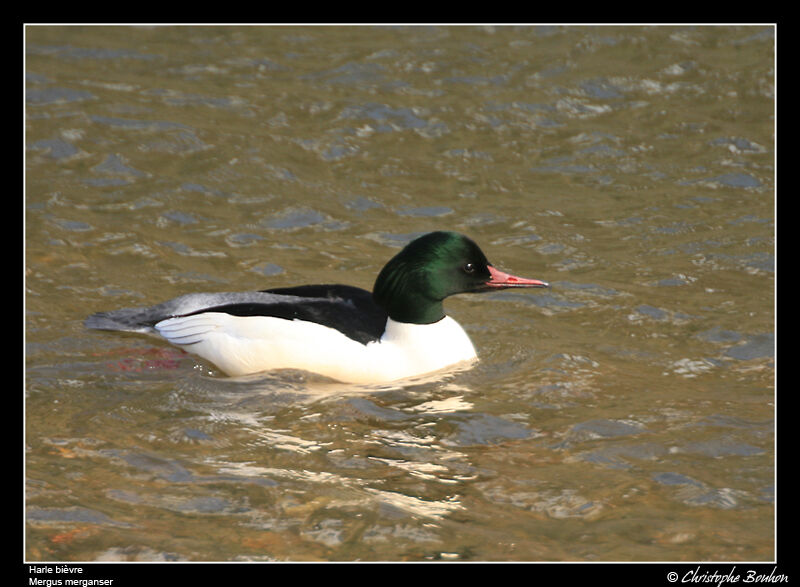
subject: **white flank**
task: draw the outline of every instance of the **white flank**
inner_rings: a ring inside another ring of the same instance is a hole
[[[475,359],[476,352],[468,336],[457,322],[448,316],[433,324],[422,325],[399,323],[389,319],[382,340],[364,345],[349,338],[337,330],[311,322],[259,316],[239,317],[223,313],[207,312],[191,316],[172,318],[156,323],[155,328],[165,339],[213,363],[228,375],[235,376],[282,368],[301,369],[350,383],[382,383],[438,371],[454,364]]]

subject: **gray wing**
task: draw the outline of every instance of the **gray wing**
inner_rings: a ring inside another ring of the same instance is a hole
[[[126,308],[105,312],[98,312],[85,319],[84,324],[89,329],[123,331],[147,333],[155,333],[154,324],[171,317],[181,316],[223,306],[232,306],[244,304],[259,304],[268,305],[292,302],[293,297],[263,292],[230,292],[228,293],[199,293],[187,294],[153,306],[145,307]]]
[[[339,285],[309,285],[254,292],[220,293],[204,293],[188,294],[151,307],[128,308],[93,314],[84,321],[85,326],[91,329],[124,331],[144,333],[159,333],[154,327],[157,323],[172,317],[185,316],[203,312],[219,312],[239,316],[270,316],[293,320],[303,320],[322,324],[338,330],[347,336],[364,344],[379,340],[383,334],[388,316],[385,310],[375,303],[370,292],[356,287]]]

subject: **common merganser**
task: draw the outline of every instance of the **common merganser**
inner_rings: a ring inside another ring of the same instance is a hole
[[[280,368],[302,369],[348,383],[383,383],[434,372],[477,358],[474,346],[460,325],[444,313],[443,300],[452,294],[491,291],[508,288],[549,288],[547,282],[513,276],[494,268],[474,241],[459,233],[438,231],[414,239],[384,266],[376,280],[372,292],[346,285],[310,285],[237,293],[191,293],[151,307],[130,308],[93,314],[85,320],[85,326],[91,329],[154,333],[180,347],[207,360],[232,377]]]

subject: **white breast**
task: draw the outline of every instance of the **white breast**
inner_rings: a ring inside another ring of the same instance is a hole
[[[321,374],[343,382],[364,383],[382,383],[433,372],[458,363],[475,359],[475,350],[468,336],[456,321],[449,317],[428,325],[404,324],[389,319],[382,340],[364,345],[349,338],[337,330],[311,322],[260,316],[240,317],[222,313],[208,312],[191,316],[167,319],[156,324],[155,328],[164,338],[186,350],[210,361],[229,375],[235,376],[282,368],[301,369]]]

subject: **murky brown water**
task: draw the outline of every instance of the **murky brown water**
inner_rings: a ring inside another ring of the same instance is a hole
[[[26,432],[27,516],[26,557],[31,561],[166,560],[754,561],[774,559],[774,34],[766,27],[29,27],[26,36]],[[92,311],[155,303],[191,291],[247,290],[315,282],[344,282],[369,288],[383,263],[410,237],[437,228],[468,233],[501,269],[552,282],[552,290],[455,297],[446,307],[469,331],[482,359],[474,369],[438,380],[359,390],[295,372],[230,380],[154,338],[84,331],[81,320]]]

